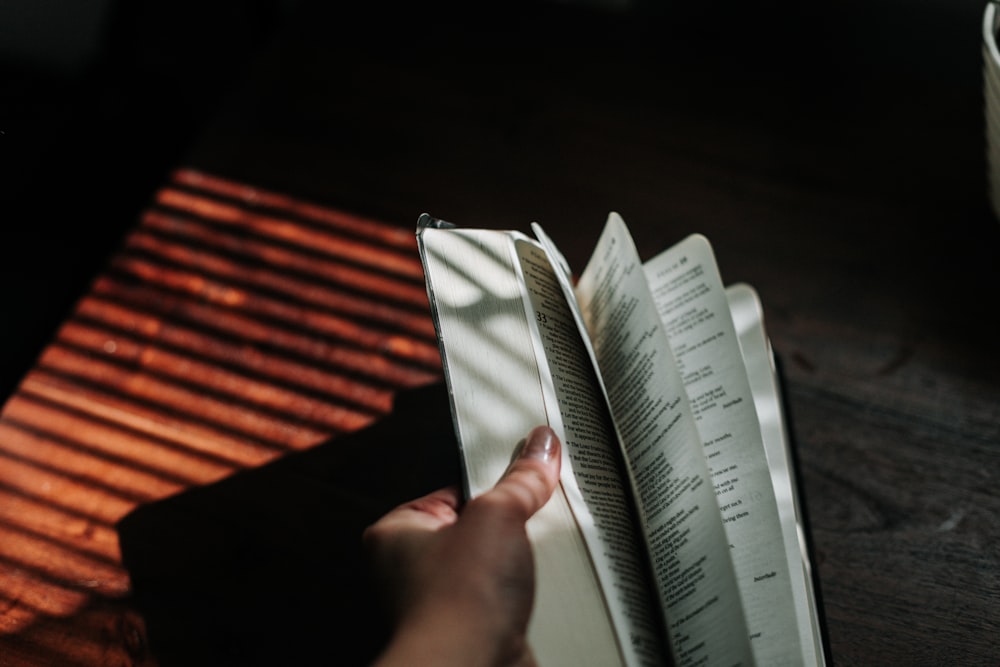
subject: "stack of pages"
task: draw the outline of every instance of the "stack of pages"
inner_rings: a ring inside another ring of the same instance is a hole
[[[515,231],[464,229],[422,215],[418,237],[470,497],[489,489],[503,473],[517,441],[537,424],[548,423],[564,442],[561,488],[528,525],[537,563],[537,596],[528,638],[540,666],[824,665],[825,645],[779,380],[756,292],[747,284],[724,286],[708,239],[693,234],[643,264],[622,218],[612,213],[579,280],[552,241],[536,223],[533,238]]]

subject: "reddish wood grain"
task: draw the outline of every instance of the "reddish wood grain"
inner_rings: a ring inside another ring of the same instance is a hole
[[[0,415],[0,665],[59,665],[156,664],[146,647],[143,621],[128,607],[129,578],[122,566],[114,523],[138,506],[254,466],[372,423],[391,409],[394,392],[440,378],[439,358],[412,232],[208,174],[183,169],[176,172],[52,340]]]

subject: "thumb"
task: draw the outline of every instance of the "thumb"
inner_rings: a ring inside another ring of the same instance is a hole
[[[541,508],[548,501],[559,482],[561,459],[561,441],[549,426],[536,426],[518,446],[513,460],[491,493],[500,496],[507,496],[508,501],[522,513],[525,521]]]

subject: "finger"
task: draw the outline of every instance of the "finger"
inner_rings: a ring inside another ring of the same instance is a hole
[[[452,524],[457,520],[461,497],[458,487],[443,488],[398,506],[380,518],[373,524],[367,527],[361,536],[367,544],[406,529],[425,530],[437,530]]]
[[[529,433],[504,475],[491,492],[506,499],[513,504],[526,520],[541,508],[549,499],[558,483],[561,459],[561,442],[553,430],[547,426],[538,426]]]
[[[446,522],[452,522],[456,519],[461,502],[461,496],[457,487],[449,486],[438,490],[404,504],[397,509],[401,511],[413,511],[427,514]]]

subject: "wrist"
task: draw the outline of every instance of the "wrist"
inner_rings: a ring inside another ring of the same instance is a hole
[[[439,667],[506,667],[534,665],[522,636],[513,641],[497,633],[495,628],[484,627],[480,619],[442,614],[420,614],[415,621],[409,622],[405,620],[398,626],[390,642],[372,667],[416,667],[424,665]]]

